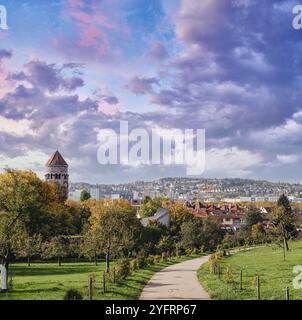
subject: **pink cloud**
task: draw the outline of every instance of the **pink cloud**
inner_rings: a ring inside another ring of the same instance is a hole
[[[69,0],[65,9],[64,14],[71,18],[76,28],[75,36],[69,37],[61,35],[54,39],[54,45],[64,51],[66,54],[71,55],[84,56],[90,58],[99,58],[107,55],[111,46],[110,35],[109,33],[116,28],[115,24],[107,18],[101,9],[100,3],[96,1],[88,4],[81,0]]]

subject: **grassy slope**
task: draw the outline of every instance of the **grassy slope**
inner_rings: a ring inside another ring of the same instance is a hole
[[[296,275],[292,272],[295,265],[302,265],[302,242],[290,242],[290,252],[287,253],[286,261],[283,261],[283,252],[281,248],[270,246],[259,248],[248,251],[242,251],[231,256],[220,259],[220,263],[223,273],[230,266],[234,277],[234,282],[230,284],[226,284],[222,276],[219,280],[216,275],[209,274],[209,269],[207,264],[203,265],[198,272],[199,279],[203,286],[210,294],[213,299],[226,300],[245,300],[256,299],[255,288],[255,276],[259,274],[261,282],[261,299],[270,300],[285,300],[285,288],[289,286],[290,294],[290,299],[302,299],[302,290],[297,290],[293,288],[293,280]],[[243,291],[239,290],[240,269],[243,269]]]
[[[13,275],[13,288],[12,292],[6,293],[0,293],[0,300],[62,300],[66,290],[70,288],[77,289],[85,295],[87,294],[88,275],[92,273],[96,273],[96,281],[97,293],[94,299],[105,300],[132,300],[138,298],[142,290],[154,273],[169,265],[189,259],[194,257],[182,257],[169,261],[160,263],[156,265],[143,269],[137,271],[126,279],[118,284],[108,284],[108,293],[104,294],[100,293],[102,286],[102,275],[105,268],[105,263],[101,263],[97,266],[91,263],[69,263],[64,264],[60,267],[56,264],[49,263],[33,264],[30,268],[25,264],[16,264],[12,265],[10,270]]]

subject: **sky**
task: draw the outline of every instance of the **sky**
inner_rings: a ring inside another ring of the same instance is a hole
[[[233,177],[298,182],[302,182],[302,76],[302,30],[296,30],[292,27],[294,0],[74,0],[32,1],[14,0],[0,0],[0,4],[7,8],[9,30],[0,30],[0,167],[33,170],[43,178],[45,164],[53,152],[58,149],[69,164],[71,182],[116,183],[186,175],[186,167],[179,165],[101,165],[97,160],[100,130],[110,128],[118,131],[120,121],[129,121],[129,128],[190,129],[206,129],[206,168],[201,177],[216,178]]]

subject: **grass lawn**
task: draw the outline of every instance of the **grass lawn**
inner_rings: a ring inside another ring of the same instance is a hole
[[[257,298],[255,287],[255,277],[258,273],[260,277],[261,293],[261,300],[285,300],[285,288],[288,287],[290,291],[290,299],[298,300],[302,300],[302,289],[298,290],[293,288],[293,279],[298,275],[293,273],[293,267],[297,265],[302,265],[302,241],[289,243],[290,249],[286,256],[286,261],[283,261],[283,251],[280,247],[272,246],[268,246],[239,252],[229,256],[219,259],[219,263],[221,267],[221,272],[225,273],[228,267],[232,272],[233,283],[227,283],[223,275],[219,280],[217,275],[210,274],[208,264],[203,265],[198,272],[198,276],[201,283],[209,293],[213,299],[222,300],[253,300]],[[243,290],[239,291],[240,283],[240,270],[243,270]]]
[[[25,264],[20,263],[14,264],[10,266],[10,273],[13,277],[13,289],[7,293],[0,293],[0,300],[62,300],[66,291],[71,288],[79,290],[87,299],[87,293],[88,275],[94,273],[96,276],[96,293],[93,299],[100,300],[134,300],[138,298],[142,290],[154,273],[169,265],[196,257],[197,256],[183,257],[171,259],[170,261],[162,262],[144,269],[140,269],[124,280],[117,284],[108,283],[107,289],[108,293],[105,294],[101,293],[102,289],[102,276],[105,269],[105,261],[96,266],[92,263],[63,263],[61,267],[53,263],[40,263],[32,264],[30,268]],[[110,264],[113,268],[114,263]]]

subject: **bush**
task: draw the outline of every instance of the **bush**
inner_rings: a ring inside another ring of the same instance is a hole
[[[154,257],[154,262],[156,263],[160,263],[161,259],[161,256],[157,255],[155,256]]]
[[[217,261],[216,255],[214,254],[212,254],[209,259],[208,263],[209,269],[211,273],[215,273],[216,268],[218,264]]]
[[[189,248],[185,250],[185,252],[187,256],[191,256],[193,253],[193,249]]]
[[[154,256],[149,256],[147,259],[148,266],[149,264],[150,266],[155,264],[155,261]]]
[[[126,258],[125,258],[117,261],[116,274],[117,278],[120,279],[124,279],[128,276],[130,275],[130,263],[128,259]]]
[[[139,269],[138,259],[136,258],[134,259],[130,262],[130,268],[132,272],[133,272]]]
[[[168,260],[168,256],[166,252],[163,252],[161,256],[161,261],[163,262]]]
[[[234,282],[234,278],[233,273],[230,267],[227,267],[227,269],[224,275],[224,279],[225,283],[232,283]]]
[[[63,298],[63,300],[83,300],[83,298],[82,294],[78,291],[74,289],[70,289],[68,290],[67,290]]]
[[[141,269],[147,267],[148,265],[146,260],[145,257],[141,256],[142,257],[138,257],[138,268]]]

